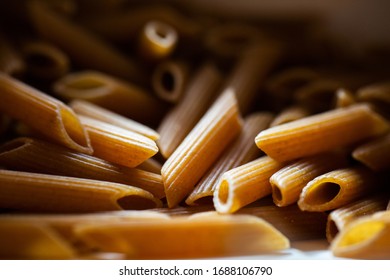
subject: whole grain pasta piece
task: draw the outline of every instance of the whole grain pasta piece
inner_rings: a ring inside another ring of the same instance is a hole
[[[153,140],[157,140],[159,138],[159,134],[154,130],[149,127],[118,114],[99,106],[94,104],[87,101],[79,100],[76,99],[70,102],[69,105],[77,114],[85,116],[123,128],[128,130],[145,136]]]
[[[202,118],[168,159],[164,164],[161,171],[165,188],[168,207],[173,207],[180,203],[193,189],[197,183],[228,146],[240,132],[242,127],[242,122],[234,92],[231,90],[227,90],[218,98]]]
[[[375,171],[382,171],[390,169],[390,134],[386,134],[386,135],[373,139],[367,142],[362,144],[354,149],[352,153],[353,158],[364,164],[366,166]]]
[[[234,89],[239,104],[240,112],[244,115],[248,113],[251,110],[257,94],[259,86],[276,64],[280,58],[282,52],[281,47],[278,43],[271,41],[264,40],[251,44],[242,51],[241,55],[237,58],[237,62],[232,71],[227,78],[224,87],[226,89]]]
[[[122,54],[116,49],[87,30],[71,21],[71,20],[56,12],[43,3],[38,1],[29,1],[27,7],[32,25],[35,29],[43,38],[57,46],[67,53],[72,60],[80,66],[101,71],[137,82],[141,82],[145,79],[141,68],[136,65],[134,61]]]
[[[75,113],[70,108],[60,101],[11,77],[4,74],[0,74],[0,90],[1,94],[0,111],[13,118],[18,119],[47,137],[60,144],[75,150],[86,153],[92,153],[92,149],[90,143],[90,139]]]
[[[119,183],[134,186],[148,191],[160,199],[165,196],[164,188],[161,175],[133,168],[128,168],[116,165],[101,159],[81,153],[76,152],[51,144],[47,142],[31,138],[17,138],[6,143],[0,146],[0,165],[8,169],[13,170],[40,173],[74,177],[98,180]]]
[[[267,129],[259,133],[255,139],[256,145],[269,156],[279,161],[287,161],[317,154],[345,146],[376,136],[386,133],[389,129],[389,125],[387,121],[378,114],[367,104],[357,104],[345,108],[341,108],[328,111]]]
[[[325,236],[325,229],[328,215],[324,212],[315,212],[301,211],[296,204],[283,207],[279,207],[275,205],[256,205],[257,203],[240,209],[234,214],[252,215],[263,219],[271,224],[288,238],[291,242],[298,241],[323,239]]]
[[[188,82],[189,71],[187,63],[173,59],[169,59],[158,64],[155,68],[152,74],[151,82],[155,93],[158,97],[168,102],[173,103],[178,103],[184,95]]]
[[[326,229],[326,236],[328,241],[331,242],[335,238],[337,234],[341,231],[351,222],[362,216],[372,215],[373,213],[386,210],[386,208],[389,198],[387,195],[382,194],[380,195],[372,195],[351,203],[347,205],[340,208],[334,210],[329,214]]]
[[[332,242],[331,246],[331,250],[334,255],[338,257],[362,259],[390,259],[390,244],[389,240],[390,232],[390,211],[382,211],[371,215],[359,218],[347,225]]]
[[[138,41],[138,51],[141,56],[147,61],[154,62],[159,61],[165,58],[170,56],[174,51],[178,42],[178,35],[176,31],[173,27],[166,23],[161,21],[155,20],[147,22],[141,31],[140,37]]]
[[[300,208],[305,211],[326,211],[335,209],[346,205],[364,196],[377,190],[381,184],[380,176],[377,174],[364,167],[358,166],[334,170],[319,176],[314,179],[307,184],[302,191],[298,203]]]
[[[273,114],[266,112],[257,112],[259,113],[254,113],[245,118],[242,130],[238,138],[232,143],[224,154],[203,177],[185,201],[189,205],[193,205],[205,203],[212,203],[212,197],[220,177],[224,172],[255,159],[260,156],[261,152],[253,142],[254,137],[262,130],[268,128],[270,123],[273,118]]]
[[[284,164],[276,161],[267,156],[262,156],[262,157],[227,171],[220,177],[213,199],[215,209],[220,213],[232,213],[245,206],[272,193],[272,189],[269,180],[272,175],[284,166]]]
[[[90,138],[93,149],[93,155],[111,162],[126,166],[131,168],[135,167],[150,158],[158,152],[158,148],[155,142],[149,138],[137,133],[103,122],[84,116],[79,116],[79,117],[87,132]]]
[[[390,104],[390,82],[384,82],[378,83],[367,85],[369,86],[362,87],[358,89],[356,95],[357,95],[357,99],[361,101],[367,101],[365,102],[375,101],[384,102],[382,103]]]
[[[54,84],[53,89],[56,94],[67,100],[79,99],[90,102],[117,113],[143,123],[156,123],[162,116],[165,112],[165,106],[142,88],[136,85],[103,73],[95,71],[80,71],[82,72],[71,73],[58,80]]]
[[[208,109],[217,94],[222,79],[221,75],[214,65],[209,63],[206,63],[198,69],[190,81],[180,102],[173,108],[168,113],[162,120],[157,130],[160,135],[158,142],[157,141],[161,154],[167,159],[175,150]]]
[[[28,74],[33,77],[40,79],[44,79],[51,80],[57,79],[69,72],[70,68],[70,62],[68,56],[62,50],[51,44],[47,42],[43,41],[28,41],[23,43],[21,50],[23,57],[25,61]]]
[[[20,53],[15,50],[15,48],[2,32],[0,32],[0,73],[5,73],[12,76],[21,74],[25,69],[25,65]]]
[[[115,42],[128,42],[135,39],[138,33],[146,23],[152,20],[157,20],[166,23],[173,27],[181,38],[193,38],[201,32],[201,23],[181,13],[176,9],[170,6],[161,4],[154,4],[145,6],[133,7],[116,13],[108,14],[100,14],[96,17],[91,16],[82,21],[83,25],[84,25],[106,38]]]
[[[274,119],[270,125],[270,127],[276,126],[279,125],[293,121],[306,117],[310,115],[309,111],[304,108],[300,106],[291,106],[287,108],[286,108],[277,115]]]
[[[304,158],[289,164],[272,175],[270,181],[272,188],[272,196],[275,204],[280,207],[289,205],[297,202],[302,191],[306,184],[318,176],[330,171],[344,167],[348,165],[347,157],[341,153],[326,153],[318,155]]]
[[[157,160],[153,158],[150,158],[148,159],[136,167],[140,168],[139,169],[147,171],[152,173],[161,174],[162,164]]]
[[[129,259],[174,259],[234,256],[245,255],[250,255],[278,251],[289,248],[289,240],[270,224],[259,218],[248,215],[218,215],[214,212],[208,212],[185,217],[180,217],[158,221],[145,221],[138,223],[115,222],[102,224],[80,225],[75,231],[79,238],[87,244],[104,251],[125,253]]]
[[[39,222],[28,222],[8,220],[1,220],[0,227],[0,259],[41,259],[72,259],[76,257],[76,252],[68,242],[64,238],[49,227]]]
[[[16,171],[0,170],[0,208],[18,210],[30,212],[52,212],[73,213],[105,211],[127,209],[145,209],[157,207],[161,207],[162,203],[150,193],[144,190],[134,187],[126,185],[108,182],[70,177]]]
[[[344,88],[343,88],[336,90],[335,103],[335,107],[338,108],[347,107],[356,103],[357,102],[355,97],[352,92]]]

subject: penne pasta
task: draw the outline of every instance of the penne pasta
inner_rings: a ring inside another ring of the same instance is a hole
[[[79,99],[90,102],[117,113],[143,123],[156,122],[164,113],[164,106],[158,101],[141,88],[137,86],[118,79],[100,72],[92,71],[84,71],[66,75],[55,83],[53,89],[58,95],[67,100]]]
[[[16,171],[0,170],[0,209],[9,209],[26,211],[31,212],[70,212],[74,213],[81,212],[88,212],[105,211],[127,209],[145,209],[157,207],[161,207],[161,201],[156,198],[150,193],[141,189],[125,185],[86,179],[41,174]]]
[[[78,237],[86,243],[105,251],[125,253],[128,258],[139,259],[161,259],[213,257],[247,255],[278,251],[289,248],[289,240],[272,226],[260,218],[247,215],[236,215],[232,216],[218,215],[212,212],[199,214],[187,217],[179,217],[166,220],[135,223],[129,224],[122,222],[79,226],[75,229]]]
[[[168,102],[174,103],[178,103],[184,95],[187,84],[188,76],[188,67],[185,63],[174,60],[168,60],[157,65],[153,72],[152,77],[151,83],[155,93],[160,98]]]
[[[156,159],[150,158],[149,159],[145,161],[136,167],[140,168],[139,169],[147,171],[152,173],[161,174],[162,164],[158,161]]]
[[[280,207],[289,205],[297,202],[302,191],[302,190],[310,181],[323,174],[330,171],[347,166],[348,164],[346,156],[339,153],[327,153],[305,158],[289,164],[272,175],[270,179],[270,183],[272,187],[272,196],[275,204]]]
[[[201,203],[212,203],[212,197],[220,177],[224,172],[253,160],[260,156],[261,152],[253,142],[253,138],[258,134],[258,132],[268,127],[273,117],[272,114],[264,112],[254,113],[245,118],[242,130],[239,136],[223,155],[203,177],[185,201],[189,205],[193,205]]]
[[[167,159],[175,150],[207,110],[215,97],[221,82],[222,77],[214,65],[207,63],[200,68],[189,83],[182,99],[164,118],[161,122],[157,130],[160,135],[158,142],[157,141],[161,154]]]
[[[380,187],[380,179],[378,175],[363,167],[350,167],[348,168],[334,170],[317,177],[308,183],[303,189],[298,202],[299,207],[304,211],[326,211],[335,209],[357,200],[365,195],[373,192]]]
[[[348,224],[333,241],[331,245],[331,250],[335,256],[347,258],[366,259],[390,259],[390,244],[389,240],[390,230],[390,218],[389,211],[383,211],[364,217],[362,217]]]
[[[154,130],[142,124],[108,110],[87,101],[79,100],[76,99],[70,102],[69,105],[77,114],[88,117],[128,130],[145,136],[153,140],[157,140],[159,138],[159,134]]]
[[[357,201],[351,203],[343,207],[334,210],[329,214],[326,229],[326,237],[330,243],[335,237],[341,231],[351,222],[362,216],[370,215],[376,212],[386,210],[388,200],[388,196],[380,196],[376,195],[374,196],[370,196]]]
[[[234,89],[239,104],[240,112],[244,115],[248,113],[252,108],[258,88],[262,81],[272,69],[281,55],[281,50],[280,46],[273,42],[267,41],[261,41],[248,46],[239,57],[237,62],[229,76],[224,86],[225,89]]]
[[[152,140],[140,134],[103,122],[84,116],[79,117],[87,132],[90,138],[93,149],[93,155],[111,162],[130,167],[135,167],[148,159],[157,153],[158,149],[156,143]]]
[[[220,213],[232,213],[245,206],[259,199],[270,195],[272,192],[271,186],[269,182],[270,177],[276,172],[283,167],[283,163],[278,162],[267,156],[263,156],[257,159],[232,169],[224,173],[220,178],[216,189],[214,192],[214,196],[213,200],[215,209]]]
[[[371,140],[355,148],[352,153],[353,158],[364,164],[366,166],[375,171],[381,171],[390,169],[390,133],[385,135]]]
[[[155,62],[163,59],[169,56],[175,49],[178,42],[178,35],[175,29],[171,26],[163,22],[157,20],[153,20],[146,23],[141,32],[140,38],[138,44],[139,53],[145,60]]]
[[[373,84],[363,87],[362,87],[358,90],[356,95],[357,95],[358,100],[363,101],[369,102],[370,101],[378,101],[383,102],[387,104],[390,104],[390,82],[385,82],[381,83]]]
[[[354,95],[348,90],[342,88],[336,91],[336,97],[335,106],[336,108],[340,108],[347,107],[356,103],[356,99]]]
[[[150,192],[158,198],[163,198],[165,194],[161,175],[137,169],[132,169],[116,165],[98,158],[64,149],[58,146],[42,141],[30,138],[18,138],[0,146],[0,165],[8,169],[22,171],[74,177],[112,182],[134,186]]]
[[[26,222],[18,222],[11,220],[1,220],[0,227],[0,259],[71,259],[76,257],[76,253],[68,242],[65,240],[57,233],[49,227],[37,221],[36,223]]]
[[[25,65],[23,60],[21,56],[3,34],[0,31],[0,73],[5,73],[9,75],[18,75],[25,71]]]
[[[220,96],[174,152],[167,160],[164,164],[161,171],[163,179],[168,206],[171,208],[177,205],[192,191],[196,184],[222,153],[240,132],[242,124],[242,122],[233,90],[227,90]]]
[[[137,82],[142,82],[145,78],[142,73],[142,68],[138,67],[134,62],[104,41],[97,37],[92,33],[71,21],[65,17],[47,7],[44,3],[37,1],[29,1],[27,7],[30,18],[31,24],[40,35],[45,39],[65,51],[73,61],[82,67],[104,72]]]
[[[279,161],[287,161],[317,154],[352,144],[365,139],[383,134],[389,129],[389,123],[377,114],[366,104],[358,104],[349,107],[336,109],[270,128],[259,133],[256,137],[255,141],[257,146],[269,156]]]
[[[270,125],[270,127],[271,127],[279,125],[293,121],[309,116],[310,114],[307,110],[300,106],[291,106],[280,112],[274,119]]]
[[[9,76],[0,73],[0,89],[2,102],[0,104],[0,111],[13,118],[18,119],[47,137],[60,144],[72,149],[89,154],[93,152],[90,144],[90,140],[84,128],[76,115],[70,108],[60,101],[33,88]]]
[[[23,44],[22,50],[22,54],[26,63],[27,72],[33,77],[41,79],[46,79],[50,80],[57,79],[69,72],[70,68],[70,63],[68,58],[66,54],[61,50],[55,46],[43,41],[37,41],[33,42],[27,42]]]

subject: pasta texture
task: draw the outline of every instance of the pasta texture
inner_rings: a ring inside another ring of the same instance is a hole
[[[30,138],[17,138],[0,146],[0,165],[8,169],[22,171],[83,178],[112,182],[134,186],[150,192],[158,198],[163,198],[165,194],[161,175],[133,168],[132,169],[116,165],[98,158],[93,157],[89,155],[71,151],[44,141]]]
[[[234,256],[263,253],[282,250],[289,247],[289,242],[285,236],[268,223],[259,218],[247,215],[223,216],[212,213],[204,213],[186,217],[179,217],[166,220],[135,223],[130,224],[117,222],[102,224],[104,225],[94,224],[76,227],[76,232],[80,239],[86,243],[105,251],[125,253],[129,258],[142,259],[162,259]]]
[[[76,115],[70,108],[60,101],[45,94],[9,76],[0,73],[0,86],[1,96],[0,111],[13,118],[18,119],[47,137],[60,144],[75,150],[86,153],[92,153],[92,149],[89,138],[84,128]]]
[[[23,210],[29,212],[84,212],[103,211],[127,209],[145,209],[157,207],[161,207],[161,201],[157,199],[150,193],[141,189],[125,185],[85,179],[16,171],[0,170],[0,208],[5,209]]]
[[[224,154],[203,177],[186,200],[187,205],[192,205],[200,203],[212,203],[212,197],[218,183],[219,178],[224,172],[255,159],[262,153],[253,142],[254,137],[256,136],[258,132],[268,127],[273,117],[273,114],[262,112],[260,113],[254,113],[245,118],[242,130],[238,138],[230,146]]]
[[[232,213],[245,206],[259,199],[267,196],[272,193],[272,189],[269,180],[271,176],[281,168],[283,167],[283,163],[278,162],[267,156],[263,156],[258,159],[232,169],[226,172],[221,176],[214,194],[213,202],[216,210],[220,213]]]
[[[325,211],[332,210],[352,202],[367,194],[372,193],[375,189],[379,188],[381,183],[380,176],[363,167],[348,167],[350,168],[339,169],[326,173],[317,177],[308,183],[303,189],[298,202],[300,208],[305,211]]]
[[[135,167],[150,158],[158,152],[158,147],[154,141],[140,134],[129,131],[119,127],[84,116],[80,116],[81,121],[85,128],[91,140],[91,144],[94,150],[93,155],[106,160],[112,162],[129,167]]]
[[[382,211],[369,216],[360,218],[346,226],[334,240],[331,245],[331,249],[334,255],[340,257],[362,259],[389,259],[390,257],[389,239],[390,231],[390,220],[389,211]]]
[[[242,121],[239,113],[236,99],[233,91],[229,90],[223,93],[222,96],[217,99],[212,106],[164,164],[161,171],[165,188],[166,196],[169,207],[174,207],[190,193],[194,188],[196,184],[217,159],[240,132],[242,127]]]
[[[270,181],[272,188],[272,195],[274,203],[279,206],[286,206],[294,203],[298,201],[303,188],[312,180],[325,173],[333,170],[347,166],[347,160],[346,156],[339,153],[327,153],[302,159],[288,165],[281,169],[271,176]]]
[[[255,141],[257,146],[269,156],[278,161],[287,161],[317,154],[323,152],[330,151],[334,149],[352,144],[365,139],[383,134],[389,129],[389,125],[387,121],[375,112],[366,104],[358,104],[349,107],[332,110],[264,130],[257,135]]]

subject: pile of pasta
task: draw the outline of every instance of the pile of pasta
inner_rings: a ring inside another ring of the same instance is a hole
[[[164,259],[201,258],[266,254],[286,250],[296,241],[328,239],[331,252],[337,257],[358,258],[390,258],[389,170],[390,166],[390,85],[386,71],[371,56],[349,59],[342,49],[332,48],[332,40],[315,27],[313,18],[247,21],[203,13],[169,2],[144,4],[140,1],[37,0],[33,1],[15,1],[1,12],[0,73],[0,259]]]

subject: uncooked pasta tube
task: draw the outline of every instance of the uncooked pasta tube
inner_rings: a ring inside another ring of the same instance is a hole
[[[201,178],[234,139],[241,132],[242,122],[233,90],[227,90],[214,103],[212,106],[164,164],[161,171],[165,188],[166,196],[169,207],[174,207],[190,193]]]
[[[125,253],[129,259],[160,259],[214,257],[248,255],[279,251],[289,247],[289,240],[272,226],[260,218],[247,215],[218,215],[211,212],[185,217],[179,217],[166,220],[146,221],[135,223],[116,222],[100,224],[81,225],[74,230],[79,238],[87,244],[104,251]]]
[[[164,118],[160,124],[158,130],[160,137],[158,144],[161,153],[166,159],[170,156],[200,119],[207,110],[218,92],[222,77],[214,65],[210,64],[204,64],[197,72],[189,83],[182,99]]]
[[[86,153],[92,153],[89,137],[84,129],[75,113],[70,108],[60,101],[33,88],[13,78],[4,74],[0,74],[0,90],[1,94],[0,111],[13,118],[20,120],[32,128],[38,131],[47,137],[60,144],[75,150]]]
[[[81,121],[85,128],[91,140],[91,144],[93,148],[93,155],[112,162],[129,167],[135,167],[148,159],[157,153],[158,149],[156,143],[152,140],[140,134],[103,122],[84,116],[79,116]]]
[[[332,211],[329,215],[326,228],[326,236],[329,242],[331,242],[339,232],[343,230],[349,223],[358,218],[362,216],[370,215],[376,212],[385,210],[388,202],[389,197],[383,194],[381,196],[377,195],[367,197],[357,201],[351,203],[345,206]]]
[[[212,197],[220,177],[224,172],[255,159],[262,153],[256,146],[253,141],[254,137],[262,130],[268,128],[269,124],[273,117],[272,113],[260,112],[258,113],[254,113],[245,118],[241,134],[239,136],[224,154],[204,176],[186,200],[187,205],[192,205],[204,202],[212,203]]]
[[[390,244],[389,240],[390,232],[390,211],[382,211],[366,217],[362,217],[348,224],[333,241],[331,245],[331,249],[334,255],[338,257],[364,259],[390,259]]]
[[[366,104],[358,104],[343,108],[336,109],[270,128],[259,133],[255,139],[257,146],[269,156],[279,161],[287,161],[328,151],[355,143],[365,139],[383,134],[389,130],[389,125],[386,120],[372,110],[370,106]]]
[[[278,162],[267,156],[263,156],[258,159],[232,169],[226,172],[221,176],[214,194],[214,198],[213,198],[215,209],[220,213],[232,213],[249,204],[272,193],[272,189],[269,180],[272,175],[284,166],[283,163]]]
[[[274,119],[270,125],[270,127],[276,126],[279,125],[293,121],[306,117],[311,114],[306,109],[300,106],[293,106],[287,108],[279,113]]]
[[[8,169],[13,170],[32,172],[66,176],[90,179],[113,182],[130,185],[144,189],[150,192],[158,198],[163,198],[165,195],[161,175],[133,168],[128,168],[116,165],[98,158],[93,157],[85,154],[71,151],[44,141],[30,138],[17,138],[0,146],[0,165]]]
[[[279,206],[286,206],[298,201],[300,195],[302,190],[310,181],[318,176],[330,171],[347,166],[347,157],[339,153],[327,153],[301,159],[288,165],[281,169],[271,176],[270,181],[272,188],[272,196],[275,204]]]
[[[301,209],[305,211],[326,211],[335,209],[341,207],[377,190],[381,183],[379,175],[374,173],[365,167],[348,167],[350,168],[339,169],[326,173],[315,178],[306,185],[302,191],[298,204]]]
[[[25,172],[16,171],[0,170],[0,208],[19,210],[30,212],[83,212],[104,211],[126,209],[145,209],[157,207],[161,207],[161,201],[156,198],[150,193],[144,190],[130,186],[93,180]]]

